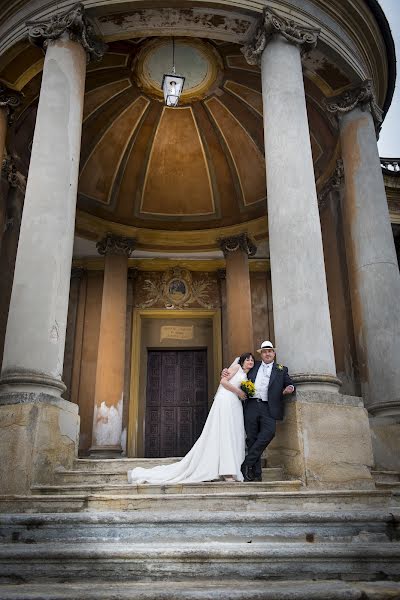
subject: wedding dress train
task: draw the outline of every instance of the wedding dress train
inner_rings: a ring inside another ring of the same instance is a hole
[[[153,484],[170,483],[194,483],[214,480],[229,474],[239,481],[243,481],[241,466],[245,457],[245,435],[242,403],[237,396],[220,385],[217,391],[210,411],[202,432],[200,436],[188,454],[178,462],[167,465],[162,465],[147,469],[139,467],[128,471],[128,483],[149,483]],[[241,381],[248,378],[240,366],[238,372],[234,374],[229,383],[239,389]]]

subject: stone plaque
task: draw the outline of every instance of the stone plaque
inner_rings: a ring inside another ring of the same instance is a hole
[[[193,339],[193,325],[191,326],[162,326],[161,329],[160,340],[161,342],[166,339],[170,339],[187,340]]]

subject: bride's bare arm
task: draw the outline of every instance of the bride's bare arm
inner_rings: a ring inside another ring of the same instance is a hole
[[[228,376],[224,377],[221,378],[220,383],[224,388],[230,391],[236,395],[243,400],[246,398],[246,394],[240,389],[230,384],[229,381],[237,372],[239,368],[239,365],[235,366],[228,370]]]

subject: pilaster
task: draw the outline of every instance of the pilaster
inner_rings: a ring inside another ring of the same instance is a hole
[[[127,298],[128,260],[135,247],[134,239],[107,234],[104,238],[97,243],[98,252],[105,257],[105,264],[97,364],[95,390],[95,401],[93,423],[92,446],[90,450],[91,456],[100,458],[109,457],[116,457],[122,453],[121,441],[124,393],[125,353]]]
[[[248,257],[255,255],[256,247],[248,235],[244,233],[239,235],[218,240],[220,247],[224,254],[226,262],[226,316],[227,338],[227,359],[229,363],[236,357],[247,351],[253,351],[253,331],[251,297],[249,266]]]

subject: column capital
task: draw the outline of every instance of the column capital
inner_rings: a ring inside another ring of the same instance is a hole
[[[11,124],[13,119],[13,113],[16,108],[21,104],[22,98],[22,94],[19,92],[11,89],[7,87],[4,83],[0,83],[0,108],[6,109],[8,116],[9,124]]]
[[[241,250],[249,255],[247,256],[253,256],[256,252],[257,248],[253,241],[249,237],[246,233],[242,233],[235,236],[231,236],[223,238],[219,238],[217,241],[225,257],[230,253]]]
[[[58,39],[64,34],[68,34],[70,39],[80,43],[86,52],[88,61],[92,60],[97,61],[101,60],[107,47],[106,44],[95,35],[94,27],[86,15],[83,4],[78,3],[68,10],[62,13],[57,14],[48,19],[27,21],[28,34],[30,42],[45,49],[50,41]]]
[[[1,171],[4,176],[7,180],[10,187],[19,188],[24,193],[26,189],[26,178],[18,171],[12,156],[8,155],[3,159],[1,167]]]
[[[134,250],[136,245],[136,240],[133,238],[119,236],[109,233],[103,238],[103,239],[97,242],[96,246],[98,251],[100,255],[124,255],[129,257]]]
[[[364,111],[369,109],[374,121],[376,130],[379,131],[382,121],[383,112],[378,105],[376,101],[372,80],[368,79],[346,90],[337,96],[325,99],[324,104],[329,113],[339,116],[349,112],[356,108],[359,108]]]
[[[316,46],[320,30],[316,28],[306,27],[282,15],[270,8],[266,7],[263,11],[252,40],[241,49],[244,56],[247,62],[252,65],[259,65],[261,61],[261,56],[264,50],[274,35],[279,34],[283,36],[287,41],[299,47],[302,54],[309,52]]]
[[[318,195],[318,204],[320,211],[325,207],[327,197],[331,191],[340,189],[344,181],[344,165],[342,159],[338,159],[336,162],[336,166],[334,171],[332,175],[328,180],[323,187],[321,191]]]

